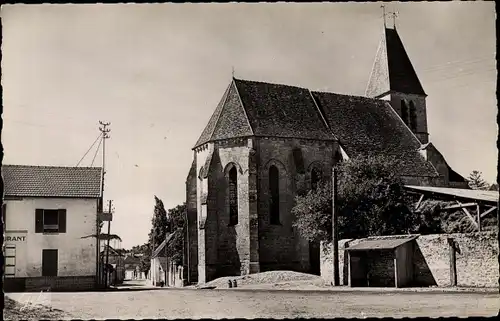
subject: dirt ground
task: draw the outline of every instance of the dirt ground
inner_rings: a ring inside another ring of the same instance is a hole
[[[51,308],[65,311],[53,319],[151,318],[272,318],[319,317],[409,317],[423,316],[436,317],[458,316],[462,317],[475,316],[494,316],[498,314],[500,303],[499,294],[473,293],[404,292],[396,293],[345,292],[266,290],[225,289],[206,290],[200,289],[177,289],[162,288],[137,291],[53,293],[48,304]],[[22,293],[8,293],[6,297],[22,301]],[[48,319],[53,317],[40,315],[38,318]],[[11,319],[7,313],[4,319]]]

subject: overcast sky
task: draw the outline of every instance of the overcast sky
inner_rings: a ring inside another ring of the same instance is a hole
[[[167,209],[185,201],[185,181],[193,156],[192,149],[231,79],[232,65],[237,78],[280,83],[340,93],[363,95],[382,32],[382,13],[379,3],[317,3],[313,4],[203,4],[103,5],[14,5],[2,7],[3,40],[2,49],[2,78],[4,106],[2,141],[5,149],[4,164],[23,164],[75,166],[98,135],[98,120],[111,121],[111,136],[106,145],[107,169],[105,198],[114,200],[116,212],[111,231],[122,236],[126,248],[146,242],[151,222],[155,194],[163,200]],[[476,168],[491,182],[495,179],[497,155],[495,29],[495,2],[416,2],[412,3],[388,3],[388,10],[398,9],[397,28],[427,95],[427,109],[430,138],[453,168],[465,177]],[[85,166],[91,166],[93,151],[81,163]],[[101,156],[97,155],[94,165],[101,166]]]

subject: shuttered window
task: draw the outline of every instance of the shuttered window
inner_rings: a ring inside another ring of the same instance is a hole
[[[2,218],[3,222],[4,230],[6,230],[6,213],[7,205],[8,204],[4,203],[2,205]]]
[[[66,209],[36,209],[35,214],[35,233],[66,233]]]

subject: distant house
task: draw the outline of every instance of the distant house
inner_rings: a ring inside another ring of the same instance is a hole
[[[17,290],[62,289],[88,289],[95,287],[97,263],[97,240],[93,237],[85,237],[96,234],[98,205],[101,200],[101,190],[102,168],[87,168],[13,165],[3,165],[2,170],[4,185],[4,198],[2,204],[2,214],[5,224],[5,277],[4,290],[9,291]]]
[[[140,272],[140,260],[141,260],[140,256],[136,255],[126,255],[124,258],[125,280],[141,279],[143,275]]]
[[[106,262],[106,254],[108,254],[108,266],[109,264],[108,271],[109,271],[108,278],[108,284],[112,284],[114,285],[118,284],[122,284],[125,278],[125,272],[124,255],[120,249],[116,249],[110,246],[109,247],[109,251],[110,252],[106,253],[107,246],[105,246],[100,253],[101,257],[101,261],[103,265],[103,267]]]
[[[151,282],[153,286],[162,286],[162,285],[174,287],[180,287],[184,286],[184,278],[183,267],[181,264],[177,265],[175,261],[167,255],[167,250],[172,240],[175,233],[182,233],[182,229],[166,236],[166,238],[151,255],[151,266],[150,270]]]

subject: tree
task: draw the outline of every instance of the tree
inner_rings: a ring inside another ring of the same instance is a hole
[[[475,170],[469,175],[468,180],[468,184],[471,189],[478,190],[488,190],[489,186],[489,185],[482,177],[482,173],[479,171]]]
[[[152,220],[152,226],[151,230],[149,234],[149,243],[153,249],[156,249],[165,239],[167,235],[167,231],[169,230],[167,215],[162,200],[155,196],[155,203],[154,214]]]
[[[185,224],[186,210],[186,204],[184,203],[168,210],[167,220],[168,222],[168,233],[173,233],[172,237],[166,250],[167,255],[178,264],[182,264],[183,255],[184,247]]]
[[[400,161],[395,158],[386,156],[372,156],[368,155],[351,159],[338,165],[338,204],[339,238],[356,238],[376,235],[405,234],[413,231],[415,224],[418,220],[417,215],[411,209],[412,200],[403,189],[403,183],[397,172],[401,165]],[[311,241],[330,241],[332,237],[331,218],[332,214],[331,203],[331,182],[322,182],[316,190],[310,191],[305,195],[296,197],[296,204],[292,210],[296,218],[294,225],[303,236]]]

